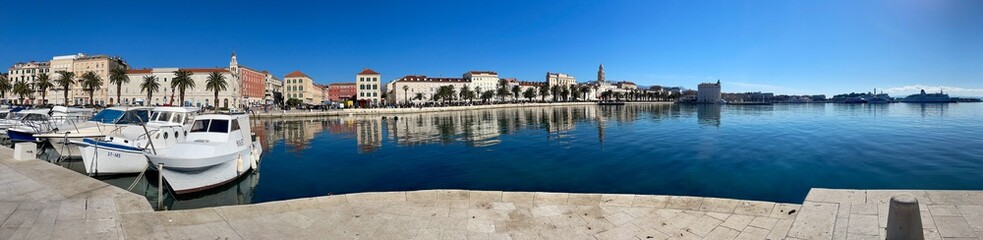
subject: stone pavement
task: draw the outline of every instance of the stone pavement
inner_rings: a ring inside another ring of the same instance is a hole
[[[802,205],[801,211],[788,235],[789,237],[807,239],[884,239],[887,223],[888,209],[891,196],[902,193],[910,193],[918,199],[925,239],[983,239],[983,191],[898,190],[848,190],[812,189]]]
[[[925,234],[928,239],[977,239],[983,235],[983,191],[901,191],[812,189],[803,205],[700,197],[612,194],[585,194],[444,190],[348,194],[244,205],[173,211],[154,212],[145,198],[49,163],[38,160],[13,161],[10,149],[0,148],[0,239],[872,239],[884,237],[888,199],[896,193],[909,192],[920,200]]]
[[[6,148],[0,148],[0,239],[120,239],[124,237],[120,222],[120,213],[153,212],[146,198],[50,163],[39,160],[15,161],[12,157],[13,150]]]

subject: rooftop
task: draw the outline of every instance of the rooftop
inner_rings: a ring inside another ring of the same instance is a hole
[[[301,77],[312,78],[299,71],[295,71],[290,73],[286,75],[285,74],[285,78],[296,77]]]
[[[364,68],[361,72],[358,73],[358,75],[379,75],[379,73],[372,70],[368,68]]]

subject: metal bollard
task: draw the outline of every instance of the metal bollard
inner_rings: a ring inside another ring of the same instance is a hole
[[[920,240],[924,239],[923,229],[920,214],[918,202],[916,198],[910,194],[904,193],[892,197],[890,203],[887,224],[886,234],[886,239],[909,239]]]
[[[163,210],[163,181],[162,172],[163,167],[163,163],[159,163],[158,166],[158,195],[157,202],[158,210]]]

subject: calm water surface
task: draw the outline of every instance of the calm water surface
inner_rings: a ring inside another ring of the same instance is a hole
[[[356,192],[451,189],[690,195],[800,203],[811,188],[908,189],[983,189],[983,104],[897,104],[877,105],[817,104],[781,104],[770,106],[728,106],[656,104],[631,104],[624,106],[569,106],[396,115],[293,119],[253,119],[253,129],[261,136],[265,151],[259,170],[227,187],[195,195],[176,197],[165,194],[164,202],[168,209],[251,203]],[[156,176],[152,172],[138,181],[133,190],[156,203]],[[101,179],[126,189],[136,176]],[[78,161],[67,161],[61,165],[81,171]]]

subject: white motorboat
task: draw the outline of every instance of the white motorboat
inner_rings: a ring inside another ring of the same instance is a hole
[[[6,133],[12,142],[41,142],[44,140],[37,137],[39,135],[63,129],[70,129],[77,125],[76,123],[91,116],[91,109],[72,108],[61,106],[56,106],[51,109],[34,109],[21,111],[15,114],[16,121],[10,122],[10,126],[6,129]]]
[[[187,135],[194,117],[198,115],[200,108],[168,107],[157,107],[152,109],[152,114],[148,122],[144,125],[128,125],[118,133],[114,133],[101,138],[85,138],[81,141],[71,141],[80,148],[85,171],[90,175],[124,174],[141,172],[147,169],[148,158],[144,154],[161,154],[166,152],[175,144],[184,140]]]
[[[252,170],[257,168],[263,149],[250,130],[249,116],[244,113],[229,113],[225,114],[210,114],[197,116],[185,140],[174,145],[165,153],[155,155],[151,154],[146,154],[152,164],[151,168],[157,168],[159,163],[164,166],[158,170],[173,191],[177,194],[181,194],[201,191],[216,187],[232,181]]]
[[[113,107],[104,109],[84,122],[75,124],[69,127],[60,128],[53,131],[41,134],[37,134],[33,137],[43,140],[47,140],[61,157],[72,158],[78,158],[82,156],[79,147],[71,142],[81,142],[85,138],[101,138],[110,134],[119,133],[124,128],[129,125],[145,124],[149,117],[150,107]]]

